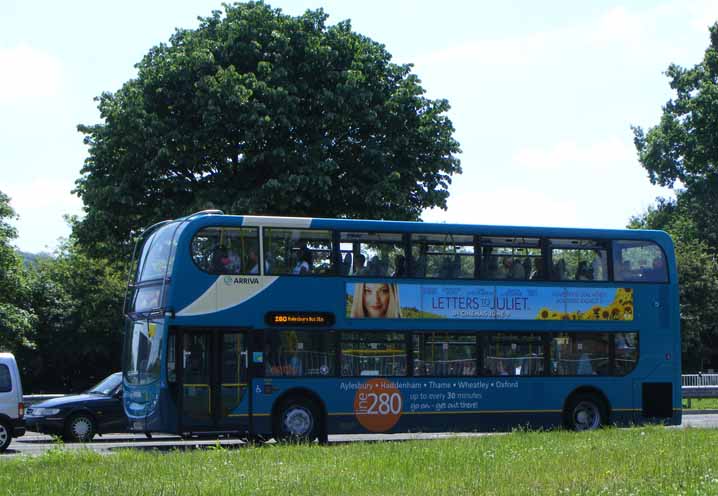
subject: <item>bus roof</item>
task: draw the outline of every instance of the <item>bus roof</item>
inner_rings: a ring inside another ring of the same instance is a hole
[[[202,212],[179,219],[203,226],[213,225],[222,226],[255,226],[324,229],[355,231],[375,231],[405,233],[442,233],[471,235],[479,233],[486,236],[557,237],[555,238],[588,237],[602,239],[649,239],[672,244],[670,237],[665,231],[633,229],[608,229],[586,228],[519,226],[471,224],[436,223],[412,221],[315,218],[299,217],[226,215],[214,211],[206,213]]]

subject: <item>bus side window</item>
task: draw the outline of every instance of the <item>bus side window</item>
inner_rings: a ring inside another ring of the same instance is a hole
[[[403,277],[405,269],[402,265],[405,257],[402,234],[378,232],[340,232],[340,251],[344,260],[340,269],[340,275],[363,277]]]
[[[257,228],[237,228],[207,227],[199,231],[193,238],[191,244],[191,256],[196,266],[203,271],[213,274],[259,274],[259,262],[258,257],[259,249]]]
[[[465,279],[474,278],[475,272],[474,239],[473,235],[458,235],[443,233],[421,233],[412,235],[411,242],[413,265],[413,272],[410,276],[423,278],[456,279]]]
[[[550,239],[551,260],[553,264],[552,275],[552,280],[559,281],[608,281],[607,258],[607,249],[601,242],[587,239]]]
[[[660,247],[652,242],[642,241],[614,241],[614,280],[621,281],[664,282],[668,281],[667,267],[665,257]]]

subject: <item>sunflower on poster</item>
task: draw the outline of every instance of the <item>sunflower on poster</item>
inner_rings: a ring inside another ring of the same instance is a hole
[[[554,310],[547,307],[542,307],[538,312],[536,316],[536,320],[633,320],[634,311],[633,298],[633,290],[630,288],[618,288],[613,301],[609,304],[604,306],[599,305],[595,305],[583,312],[579,311],[565,312]]]

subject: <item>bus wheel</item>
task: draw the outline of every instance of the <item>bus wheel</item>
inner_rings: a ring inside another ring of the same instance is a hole
[[[318,409],[315,403],[304,397],[290,397],[285,400],[277,411],[274,428],[276,440],[292,440],[302,442],[311,441],[319,437],[322,431],[321,426],[321,420]]]
[[[606,408],[603,401],[596,394],[577,394],[570,399],[567,405],[565,413],[567,427],[576,431],[594,430],[599,428],[604,425],[607,419]]]

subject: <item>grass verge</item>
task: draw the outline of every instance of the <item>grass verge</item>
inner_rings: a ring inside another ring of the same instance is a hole
[[[718,398],[696,398],[692,400],[690,409],[700,410],[709,409],[714,409],[718,410]],[[688,409],[688,400],[684,398],[682,402],[684,409]]]
[[[718,460],[715,456],[718,430],[645,428],[609,429],[591,433],[553,432],[515,432],[507,435],[422,441],[355,443],[325,446],[287,445],[161,453],[127,450],[108,456],[88,451],[67,451],[56,449],[36,458],[15,458],[0,461],[0,492],[4,494],[125,495],[165,495],[304,494],[319,495],[448,494],[452,495],[471,494],[509,495],[524,494],[628,494],[641,495],[670,494],[718,494]]]

